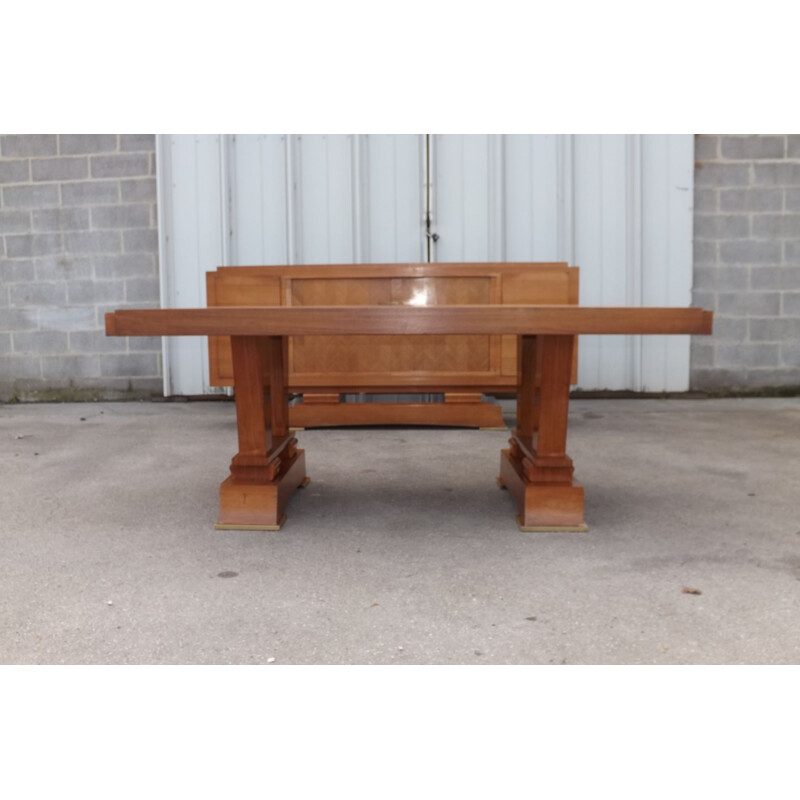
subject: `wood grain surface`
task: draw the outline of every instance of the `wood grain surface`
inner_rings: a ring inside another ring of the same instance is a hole
[[[558,334],[711,334],[713,313],[697,308],[662,308],[547,306],[504,306],[470,305],[419,307],[397,306],[256,307],[225,307],[178,309],[124,309],[106,314],[106,334],[112,336],[202,335],[286,336],[320,335],[370,335],[513,334],[517,335]]]

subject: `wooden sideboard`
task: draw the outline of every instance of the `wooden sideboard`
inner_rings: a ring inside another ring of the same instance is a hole
[[[290,425],[295,428],[369,424],[417,424],[504,428],[500,406],[482,400],[482,393],[516,392],[519,373],[517,336],[480,334],[442,335],[421,340],[413,335],[357,336],[344,341],[342,336],[292,336],[287,343],[288,390],[302,395],[302,402],[289,406]],[[579,270],[564,263],[493,263],[423,264],[252,266],[221,267],[206,274],[208,307],[253,306],[277,307],[342,306],[563,305],[577,305]],[[230,336],[209,336],[210,383],[214,386],[232,386],[234,382]],[[394,394],[444,393],[444,402],[402,402],[340,403],[341,394]],[[576,378],[576,362],[573,358],[573,382]]]

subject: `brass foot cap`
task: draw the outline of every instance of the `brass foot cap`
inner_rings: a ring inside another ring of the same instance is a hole
[[[589,527],[585,523],[580,525],[572,526],[558,526],[554,525],[532,526],[525,526],[520,515],[517,519],[520,531],[525,532],[589,532]]]
[[[251,525],[235,523],[225,523],[217,522],[214,526],[216,530],[230,530],[279,531],[284,523],[286,518],[285,514],[280,517],[277,525]]]

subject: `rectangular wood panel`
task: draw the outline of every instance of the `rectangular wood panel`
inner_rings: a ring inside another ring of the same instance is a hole
[[[490,336],[451,336],[431,337],[423,348],[415,337],[404,336],[370,337],[305,336],[294,337],[290,351],[290,371],[298,382],[314,381],[327,374],[338,385],[347,383],[350,374],[391,376],[387,380],[396,380],[401,374],[422,373],[432,377],[438,373],[497,372],[496,366],[491,363]],[[485,304],[491,303],[493,278],[488,276],[409,276],[350,278],[329,277],[287,280],[289,304],[293,306],[326,305],[426,306]]]
[[[232,274],[223,273],[224,278],[220,278],[218,273],[210,272],[206,274],[207,302],[208,306],[243,306],[247,305],[274,306],[281,304],[281,277],[249,273],[239,274]],[[231,345],[229,337],[210,336],[209,341],[209,377],[211,386],[226,386],[233,385],[233,365]]]
[[[335,278],[289,278],[289,305],[446,305],[489,304],[492,299],[492,278],[488,276],[455,276],[449,277],[441,276],[371,277]]]
[[[431,375],[466,372],[492,373],[489,336],[442,336],[428,337],[423,348],[415,336],[383,336],[378,339],[371,336],[312,336],[294,337],[291,370],[295,380],[301,381],[318,376],[329,375],[336,385],[346,383],[349,374],[361,373],[383,376],[386,383],[396,382],[401,374],[420,373]]]

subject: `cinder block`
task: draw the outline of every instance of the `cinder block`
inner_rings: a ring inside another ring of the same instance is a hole
[[[791,383],[800,384],[800,342],[784,342],[781,346],[781,365],[792,368],[797,378],[791,381]]]
[[[725,291],[746,290],[749,286],[749,267],[705,266],[694,266],[694,288],[704,290],[721,290]]]
[[[748,320],[738,318],[716,315],[713,324],[713,331],[712,342],[741,342],[747,340],[748,330]],[[704,336],[697,341],[706,341]]]
[[[87,256],[75,256],[65,253],[58,254],[60,255],[33,259],[36,280],[43,281],[57,281],[64,280],[68,281],[85,278],[89,278],[93,275],[91,258]]]
[[[747,186],[750,182],[750,166],[745,164],[735,164],[708,162],[700,162],[695,170],[695,184],[701,186],[727,187],[734,186]]]
[[[142,378],[134,376],[105,376],[101,378],[86,378],[81,381],[82,386],[89,388],[96,387],[102,390],[103,396],[109,399],[120,399],[147,398],[155,396],[163,396],[163,385],[160,377],[150,377]]]
[[[84,280],[70,281],[67,287],[68,302],[78,304],[95,304],[99,302],[108,303],[121,302],[125,301],[125,282],[120,279],[117,280]]]
[[[778,365],[779,357],[779,346],[775,344],[756,344],[740,343],[738,344],[721,344],[717,345],[715,356],[715,365],[722,368],[742,368],[746,369],[758,367],[774,367]]]
[[[157,253],[158,249],[158,233],[156,229],[148,229],[146,230],[129,230],[123,231],[123,246],[126,253],[142,252],[151,253]]]
[[[712,367],[714,364],[714,358],[715,348],[713,344],[705,341],[701,341],[694,337],[691,342],[690,362],[691,368]]]
[[[70,232],[64,234],[65,248],[68,253],[80,254],[101,253],[113,253],[121,251],[121,234],[117,231],[91,231],[89,232]]]
[[[782,296],[782,313],[788,317],[800,317],[800,291],[796,292],[785,292]]]
[[[94,329],[96,330],[74,331],[69,333],[69,351],[78,354],[98,354],[103,353],[126,352],[126,339],[122,337],[107,337],[103,329]]]
[[[722,136],[721,141],[721,154],[723,158],[734,159],[776,159],[784,157],[785,143],[785,137],[781,135],[749,135],[747,136]]]
[[[719,158],[719,135],[695,135],[695,159],[700,160],[711,160]]]
[[[49,305],[63,305],[66,301],[66,282],[54,282],[52,283],[21,283],[9,285],[9,298],[11,306],[22,307],[39,307]]]
[[[159,299],[159,281],[155,276],[148,278],[133,278],[125,281],[126,287],[126,301],[129,303],[143,301],[155,301]]]
[[[41,378],[41,363],[39,355],[29,356],[16,354],[12,354],[6,357],[0,357],[0,386],[8,382],[10,390],[14,388],[14,384],[22,380],[35,380]],[[9,395],[13,393],[9,390]]]
[[[92,228],[101,229],[149,228],[151,219],[150,205],[136,204],[122,204],[124,205],[104,206],[92,208]]]
[[[45,354],[59,354],[67,352],[68,341],[67,334],[60,331],[41,330],[29,332],[12,332],[12,345],[14,353],[26,355],[34,354],[38,355]]]
[[[755,176],[755,183],[758,185],[771,186],[800,186],[800,164],[785,161],[779,163],[757,164],[754,166]]]
[[[780,294],[776,292],[750,292],[746,293],[736,292],[720,292],[718,296],[718,310],[721,315],[728,316],[773,316],[779,314],[780,302]]]
[[[125,177],[138,175],[145,176],[149,174],[149,156],[145,154],[123,154],[125,155],[91,156],[91,175],[95,178]]]
[[[131,337],[128,341],[128,347],[130,352],[141,352],[146,351],[160,354],[162,350],[162,339],[159,337]]]
[[[781,211],[783,207],[783,189],[778,189],[751,188],[749,189],[722,189],[719,194],[720,212],[773,211]]]
[[[785,263],[794,267],[800,266],[800,241],[794,240],[784,242],[784,255]]]
[[[800,158],[800,135],[795,134],[787,135],[787,158]]]
[[[743,214],[722,215],[716,214],[705,214],[696,212],[694,216],[694,236],[698,239],[730,239],[747,238],[750,234],[750,220],[749,215]]]
[[[13,283],[28,282],[35,280],[35,273],[32,260],[11,260],[0,257],[0,288],[5,288]]]
[[[124,354],[112,354],[100,356],[101,375],[144,376],[157,376],[159,372],[159,359],[157,355],[152,353],[128,353]]]
[[[156,179],[147,177],[149,178],[144,178],[124,180],[120,180],[121,194],[123,202],[146,202],[155,203],[157,198],[157,190]]]
[[[58,149],[57,136],[53,134],[40,135],[36,134],[23,134],[21,135],[6,135],[0,136],[0,154],[3,158],[57,155]]]
[[[72,183],[65,183],[61,185],[61,198],[63,206],[74,206],[115,203],[119,201],[119,182],[112,180],[104,180],[100,181],[87,181]]]
[[[7,258],[22,258],[31,257],[33,254],[32,250],[34,237],[30,234],[21,234],[19,235],[7,235],[5,238],[5,250]]]
[[[93,355],[65,355],[55,358],[44,355],[41,360],[42,364],[42,376],[44,380],[75,380],[85,378],[98,377],[100,373],[99,366],[99,356]]]
[[[154,255],[143,253],[125,253],[117,255],[102,255],[94,256],[94,272],[98,279],[145,277],[155,276],[157,272]]]
[[[32,179],[37,182],[71,180],[75,180],[88,177],[88,158],[71,158],[62,156],[57,158],[41,159],[33,159],[31,163]]]
[[[85,208],[58,208],[33,211],[33,230],[37,232],[75,230],[89,230],[89,210]]]
[[[800,370],[796,369],[756,369],[748,370],[746,374],[746,384],[748,389],[757,388],[775,388],[783,386],[796,386],[800,381]]]
[[[0,333],[0,356],[5,356],[9,354],[11,350],[11,333]]]
[[[35,234],[6,235],[6,250],[8,258],[30,258],[36,256],[47,256],[62,252],[63,248],[62,235],[58,233],[42,233]]]
[[[753,236],[760,238],[800,238],[800,214],[760,214],[753,217]]]
[[[120,134],[120,151],[138,151],[155,152],[155,134]]]
[[[0,316],[0,331],[32,331],[38,329],[39,325],[38,320],[38,310],[34,308],[30,309],[26,309],[6,308]]]
[[[118,144],[118,136],[114,134],[61,134],[60,139],[60,151],[62,155],[90,154],[116,151]]]
[[[716,292],[697,289],[693,289],[692,294],[692,306],[702,308],[706,310],[717,311],[717,300],[718,296]]]
[[[719,210],[719,194],[718,190],[709,188],[696,188],[694,192],[694,212],[717,213]]]
[[[781,242],[767,241],[740,240],[742,241],[724,241],[720,243],[720,262],[724,264],[781,264]]]
[[[29,232],[31,229],[31,211],[0,211],[0,234]]]
[[[786,201],[785,207],[787,211],[800,211],[800,189],[787,188],[785,191]]]
[[[701,240],[695,239],[693,243],[693,261],[696,266],[700,265],[705,266],[711,266],[716,264],[718,260],[718,246],[717,242],[709,240]]]
[[[750,272],[750,287],[755,290],[789,290],[800,289],[800,270],[796,267],[762,267],[753,267]]]
[[[752,342],[777,342],[793,340],[800,341],[800,318],[779,318],[769,319],[749,319],[749,337]]]
[[[736,369],[722,369],[718,368],[708,369],[693,369],[691,370],[690,383],[691,389],[697,391],[717,391],[721,389],[741,389],[746,388],[747,372],[746,368]]]
[[[19,186],[5,186],[2,191],[3,204],[5,208],[39,208],[59,205],[59,191],[57,185],[21,185]]]
[[[29,160],[0,160],[0,183],[23,183],[28,182],[30,173]]]
[[[45,329],[62,331],[83,330],[94,327],[96,323],[96,315],[93,307],[81,306],[63,306],[55,308],[41,308],[39,312],[39,320],[41,328]]]

